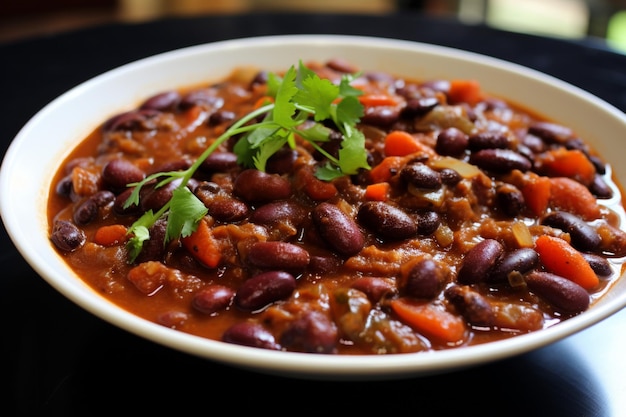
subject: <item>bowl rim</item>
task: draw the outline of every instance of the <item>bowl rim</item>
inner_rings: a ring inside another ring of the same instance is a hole
[[[340,379],[365,378],[373,379],[433,374],[473,366],[521,354],[554,342],[589,327],[626,307],[626,291],[604,299],[601,308],[592,308],[580,315],[547,329],[495,342],[433,352],[383,355],[323,355],[272,351],[229,344],[184,333],[164,327],[141,318],[116,306],[96,293],[84,283],[69,282],[65,271],[48,270],[47,259],[29,249],[29,239],[20,224],[19,212],[22,206],[11,197],[17,186],[14,181],[15,170],[25,169],[17,165],[24,152],[28,152],[28,139],[35,127],[65,104],[77,99],[87,91],[136,71],[145,71],[166,61],[190,59],[203,54],[223,52],[234,53],[246,48],[274,48],[278,45],[284,46],[305,45],[319,48],[354,47],[415,53],[434,57],[472,62],[479,67],[495,67],[497,71],[512,72],[546,86],[564,91],[596,107],[604,114],[626,129],[626,117],[617,108],[580,88],[549,75],[508,61],[455,48],[399,39],[366,36],[305,34],[307,35],[274,35],[232,39],[201,44],[168,51],[131,62],[105,72],[74,87],[53,100],[36,113],[17,134],[9,146],[0,167],[0,215],[10,238],[20,253],[29,264],[44,280],[67,298],[87,311],[125,330],[152,341],[196,356],[252,370],[306,378]],[[85,287],[92,295],[85,296]]]

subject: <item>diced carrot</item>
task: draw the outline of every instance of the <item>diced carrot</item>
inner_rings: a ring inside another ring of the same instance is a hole
[[[593,220],[600,217],[601,211],[596,199],[586,186],[568,177],[552,177],[550,180],[550,206],[581,216],[585,220]]]
[[[477,80],[458,79],[450,80],[450,87],[448,93],[448,101],[453,104],[464,102],[473,105],[481,101],[483,97],[480,84]]]
[[[399,104],[399,102],[397,98],[393,96],[385,94],[366,94],[359,96],[359,100],[362,105],[367,107],[388,106],[395,106]]]
[[[424,335],[424,336],[448,343],[456,343],[464,339],[466,332],[466,325],[462,318],[432,304],[419,303],[405,298],[399,298],[391,301],[391,308],[400,320]]]
[[[94,243],[104,246],[113,246],[126,241],[127,237],[127,229],[124,225],[118,224],[112,224],[99,227],[96,231],[93,238]]]
[[[557,148],[559,149],[547,152],[542,159],[541,163],[541,167],[549,177],[569,177],[587,186],[591,184],[594,180],[596,172],[595,166],[593,164],[584,153],[576,149],[569,150],[564,148]]]
[[[387,200],[390,188],[390,184],[387,182],[379,182],[381,183],[376,183],[368,185],[365,190],[365,198],[368,200],[383,201]]]
[[[386,156],[405,156],[419,151],[424,150],[425,146],[420,143],[414,136],[407,132],[399,130],[394,130],[387,134],[384,140],[384,151]]]
[[[333,183],[320,180],[312,175],[311,178],[306,183],[304,187],[305,193],[312,199],[316,201],[320,201],[327,200],[335,196],[338,191],[336,187]]]
[[[199,222],[196,230],[191,234],[181,239],[182,244],[198,261],[207,266],[212,268],[217,267],[221,259],[221,254],[217,242],[213,236],[210,228],[207,222],[204,219]]]
[[[578,284],[588,290],[595,288],[599,283],[599,279],[583,255],[563,239],[548,235],[541,235],[536,239],[535,248],[540,257],[541,262],[547,270],[570,280]]]
[[[547,209],[550,201],[551,189],[550,177],[538,176],[532,176],[530,180],[523,185],[521,189],[522,194],[527,207],[531,210],[534,215],[539,216],[543,214]]]
[[[270,104],[274,102],[274,98],[270,96],[262,96],[256,101],[253,107],[255,108],[253,109],[257,109],[266,105]]]
[[[404,165],[405,161],[404,157],[396,156],[388,156],[383,159],[379,164],[372,167],[369,173],[370,180],[374,183],[385,182],[389,181],[394,174]]]

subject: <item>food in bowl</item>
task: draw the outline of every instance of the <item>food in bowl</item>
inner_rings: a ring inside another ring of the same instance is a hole
[[[453,349],[501,340],[549,328],[584,312],[610,289],[621,274],[626,247],[620,189],[609,166],[575,131],[500,97],[490,96],[472,79],[412,79],[385,72],[370,72],[339,59],[295,64],[279,74],[239,67],[229,77],[200,86],[155,93],[135,109],[107,118],[60,164],[48,200],[50,238],[69,266],[98,293],[134,314],[173,329],[214,340],[272,350],[349,355],[376,355]]]

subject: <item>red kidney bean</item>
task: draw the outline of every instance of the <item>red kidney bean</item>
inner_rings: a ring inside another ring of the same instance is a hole
[[[363,248],[365,241],[365,237],[356,222],[344,212],[336,206],[327,202],[322,202],[313,209],[312,214],[312,219],[317,231],[324,241],[333,249],[343,255],[350,256],[356,254]]]
[[[218,195],[207,204],[205,204],[208,210],[208,214],[217,220],[223,222],[238,222],[245,219],[248,215],[250,211],[249,207],[243,202],[237,199],[224,195]]]
[[[423,258],[413,264],[409,269],[401,281],[400,288],[401,292],[406,295],[417,298],[431,299],[437,296],[442,289],[445,279],[446,274],[434,259],[427,258]]]
[[[540,271],[533,271],[525,277],[528,288],[537,295],[559,310],[576,313],[584,311],[587,309],[590,303],[590,298],[588,292],[581,286],[568,279],[552,273]]]
[[[336,326],[330,317],[319,311],[307,311],[290,323],[287,328],[280,337],[280,343],[284,346],[290,349],[310,353],[331,354],[336,353],[336,345],[338,338],[338,331]]]
[[[299,271],[305,269],[308,265],[310,260],[310,256],[307,250],[295,244],[279,241],[266,241],[264,242],[255,242],[248,248],[247,260],[250,264],[259,268],[282,270]]]
[[[483,149],[495,148],[499,148],[504,149],[509,147],[509,140],[507,136],[499,132],[482,132],[469,136],[468,143],[468,147],[471,151],[475,151]]]
[[[403,168],[400,173],[402,179],[406,182],[418,188],[433,190],[439,189],[442,185],[440,173],[434,170],[425,164],[417,162],[419,163],[410,163]]]
[[[167,250],[166,244],[164,246],[167,226],[167,221],[165,218],[161,218],[154,223],[149,229],[149,239],[144,242],[141,251],[134,262],[138,264],[148,261],[160,261],[163,257]]]
[[[307,270],[314,273],[325,274],[329,274],[336,271],[341,265],[343,261],[338,257],[331,254],[327,255],[310,255],[310,260],[308,265]]]
[[[362,204],[358,211],[357,218],[359,222],[369,229],[371,229],[375,234],[384,239],[400,240],[412,237],[416,235],[418,230],[417,225],[414,219],[398,207],[392,205],[381,201],[369,201]]]
[[[224,99],[216,95],[216,91],[214,89],[206,88],[191,91],[184,95],[180,100],[179,107],[184,110],[188,109],[194,106],[201,106],[213,110],[221,108],[224,103]]]
[[[104,187],[116,193],[120,192],[127,188],[128,184],[138,182],[145,178],[145,174],[143,171],[130,161],[125,159],[113,159],[104,166],[102,172],[102,179]]]
[[[600,277],[608,277],[612,275],[613,271],[609,262],[607,259],[599,255],[588,253],[582,253],[583,257],[587,260],[594,272]]]
[[[237,307],[247,311],[256,311],[265,307],[274,302],[287,298],[292,294],[296,287],[296,280],[290,273],[282,271],[270,271],[261,273],[244,281],[237,291],[234,300]]]
[[[73,214],[73,218],[74,222],[78,225],[85,225],[91,222],[97,218],[99,210],[98,206],[94,200],[90,198],[88,198],[75,207]]]
[[[469,250],[466,254],[457,277],[458,282],[464,284],[470,284],[484,281],[488,276],[490,271],[504,252],[504,248],[501,243],[494,239],[484,239]]]
[[[363,116],[361,118],[361,122],[377,126],[388,126],[392,124],[398,120],[400,116],[400,107],[376,106],[366,106]]]
[[[598,174],[594,175],[594,179],[588,188],[595,197],[601,199],[610,199],[613,195],[613,191],[607,184],[602,176]]]
[[[63,251],[70,252],[74,251],[79,248],[85,243],[86,239],[84,232],[71,222],[66,220],[56,220],[54,223],[51,235],[51,240],[57,248]]]
[[[236,118],[236,114],[234,112],[221,109],[214,112],[209,116],[208,123],[209,125],[213,126],[232,121]]]
[[[254,169],[246,169],[239,174],[235,180],[234,185],[233,192],[249,202],[266,202],[275,200],[286,199],[292,194],[292,189],[289,180],[277,174],[270,174]]]
[[[392,280],[386,278],[374,277],[360,277],[353,281],[350,286],[352,288],[360,291],[364,293],[373,304],[378,303],[383,297],[395,294],[397,290]]]
[[[126,203],[133,191],[133,188],[129,188],[119,194],[115,199],[114,204],[114,210],[117,214],[124,215],[136,214],[140,212],[141,207],[137,204],[133,204],[125,208]]]
[[[274,154],[269,158],[266,164],[266,172],[270,173],[279,174],[288,174],[294,172],[295,163],[298,157],[298,153],[296,150],[289,148],[282,148]]]
[[[436,212],[432,211],[428,211],[421,214],[417,217],[418,234],[424,236],[428,236],[432,234],[437,230],[441,223],[440,215]]]
[[[539,255],[533,248],[519,248],[507,253],[503,254],[490,272],[488,279],[491,282],[507,282],[508,278],[511,273],[517,273],[524,274],[530,271],[539,265]]]
[[[448,168],[445,168],[440,171],[439,171],[441,178],[443,184],[451,186],[455,186],[457,184],[462,180],[462,176],[456,171],[452,169]]]
[[[167,311],[160,314],[157,318],[157,322],[162,325],[166,327],[172,328],[174,329],[179,327],[190,317],[187,313],[180,311]]]
[[[549,122],[534,122],[528,129],[529,133],[539,137],[549,143],[563,143],[573,137],[573,132],[570,128],[557,124]]]
[[[171,199],[173,192],[181,183],[181,179],[174,179],[174,180],[157,188],[155,183],[151,185],[144,186],[141,191],[140,200],[140,204],[143,210],[146,211],[150,210],[157,211],[167,203]]]
[[[454,127],[450,127],[442,130],[437,136],[437,141],[435,146],[435,150],[438,154],[446,156],[459,156],[464,153],[468,146],[469,140],[468,135],[459,129]]]
[[[485,149],[474,152],[470,155],[469,162],[485,170],[503,173],[509,172],[516,169],[526,173],[532,166],[531,162],[527,158],[512,150],[508,149],[496,149]]]
[[[237,159],[237,155],[232,152],[213,152],[203,161],[200,167],[201,170],[206,173],[225,172],[229,172],[234,170],[238,168]]]
[[[212,314],[225,309],[230,305],[236,292],[231,288],[219,284],[215,284],[206,287],[195,293],[192,302],[192,307],[205,314]]]
[[[72,175],[70,174],[64,177],[58,181],[55,187],[55,192],[59,195],[65,197],[70,198],[73,191]]]
[[[228,343],[257,348],[262,348],[272,350],[281,350],[282,348],[276,341],[272,334],[260,324],[251,322],[241,322],[233,325],[224,332],[222,336],[222,341]]]
[[[591,251],[595,250],[600,246],[602,239],[596,230],[582,219],[576,215],[563,211],[556,211],[548,214],[541,220],[542,224],[557,228],[565,232],[570,234],[572,246],[581,251]]]
[[[299,226],[308,217],[308,211],[294,202],[289,200],[285,200],[281,201],[271,202],[258,207],[251,213],[249,220],[254,223],[264,225],[273,225],[279,222],[285,222],[295,227]]]
[[[516,217],[524,210],[526,206],[524,197],[522,193],[518,188],[511,184],[505,184],[497,187],[496,190],[496,201],[499,209],[506,215],[510,217]]]
[[[142,103],[139,107],[141,109],[151,109],[163,111],[173,111],[178,105],[181,99],[181,94],[177,91],[167,91],[155,95],[149,98]]]
[[[163,113],[157,110],[149,109],[139,109],[123,113],[113,117],[103,124],[102,129],[104,131],[128,130],[133,131],[150,131],[158,128],[158,117],[162,115]]]
[[[478,292],[473,290],[468,286],[453,285],[447,288],[444,292],[445,297],[450,301],[465,319],[469,323],[476,326],[492,326],[495,319],[495,313],[491,305],[487,299]]]
[[[437,106],[439,103],[438,97],[431,96],[429,97],[407,97],[406,106],[402,110],[401,115],[406,118],[410,118],[423,115],[427,113]]]

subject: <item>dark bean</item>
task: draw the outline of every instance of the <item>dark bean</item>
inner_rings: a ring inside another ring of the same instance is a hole
[[[190,317],[187,313],[180,311],[167,311],[158,315],[157,322],[163,326],[175,329],[181,326]]]
[[[314,273],[325,274],[329,274],[335,272],[342,265],[342,260],[338,257],[334,255],[330,254],[328,255],[310,255],[310,259],[309,264],[307,270]]]
[[[501,257],[489,274],[488,280],[492,282],[507,282],[511,273],[515,273],[524,274],[530,271],[539,264],[539,255],[533,248],[520,248],[504,254]]]
[[[173,192],[181,183],[181,179],[176,179],[166,184],[158,187],[154,186],[147,186],[142,189],[143,192],[140,197],[140,205],[144,211],[152,210],[156,212],[168,202],[172,198]]]
[[[149,131],[157,128],[158,126],[156,119],[163,113],[159,111],[151,109],[144,109],[142,110],[134,110],[120,114],[111,118],[103,124],[102,129],[104,132],[122,130],[141,131]]]
[[[85,243],[86,239],[84,232],[75,225],[69,221],[63,220],[56,220],[54,224],[50,238],[57,248],[63,251],[71,252],[81,247]]]
[[[398,120],[400,115],[400,107],[376,106],[368,106],[365,111],[361,119],[362,123],[378,126],[388,126],[392,124]]]
[[[395,285],[391,279],[376,277],[360,277],[351,283],[350,287],[358,290],[364,293],[372,303],[378,303],[383,297],[395,294],[397,291]]]
[[[364,235],[359,228],[356,222],[344,212],[336,206],[327,202],[323,202],[316,206],[312,212],[312,219],[317,231],[322,238],[329,246],[340,254],[350,256],[356,254],[363,248],[365,241]]]
[[[82,202],[74,208],[73,217],[74,222],[79,225],[86,225],[98,218],[99,208],[94,199],[88,198]]]
[[[534,271],[527,275],[525,279],[528,287],[530,290],[559,310],[576,313],[581,312],[587,309],[590,303],[590,298],[588,293],[583,287],[568,279],[552,273],[539,271]]]
[[[138,182],[145,178],[145,174],[143,171],[130,161],[125,159],[113,159],[104,166],[102,172],[102,179],[104,187],[116,193],[120,192],[128,187],[128,184]]]
[[[273,225],[279,222],[289,224],[293,227],[299,226],[306,218],[308,214],[305,208],[290,200],[285,200],[281,201],[271,202],[256,208],[250,216],[250,221],[257,224],[268,225]]]
[[[117,214],[126,215],[135,214],[140,212],[141,208],[139,205],[135,204],[130,205],[127,207],[125,207],[126,204],[133,191],[133,188],[129,188],[119,194],[115,199],[114,206],[114,210]]]
[[[503,149],[508,148],[509,144],[509,140],[507,136],[501,133],[497,132],[482,132],[469,136],[468,143],[468,148],[473,151],[484,149],[495,148],[499,148]]]
[[[601,175],[596,174],[592,182],[589,186],[589,189],[594,196],[601,199],[607,199],[613,197],[613,191]]]
[[[142,249],[135,261],[138,264],[148,261],[161,261],[167,250],[167,246],[164,245],[167,227],[167,221],[165,218],[161,218],[154,223],[149,229],[149,239],[143,242]]]
[[[545,141],[551,143],[563,143],[572,137],[573,133],[570,128],[558,124],[547,122],[534,122],[528,129],[529,133],[539,137]]]
[[[357,217],[360,223],[367,228],[371,230],[378,236],[384,239],[400,240],[412,237],[418,233],[417,224],[413,218],[399,208],[385,202],[379,201],[369,201],[362,204],[359,209]]]
[[[105,207],[114,202],[115,198],[115,194],[111,192],[106,190],[102,190],[97,192],[88,198],[94,200],[94,201],[98,207]]]
[[[224,310],[230,305],[236,292],[231,288],[219,284],[215,284],[206,287],[194,294],[192,301],[192,307],[205,314],[213,314],[219,311]]]
[[[267,162],[266,167],[266,172],[270,173],[279,174],[288,174],[293,172],[296,161],[298,157],[298,153],[296,150],[289,148],[282,148],[270,157]]]
[[[348,74],[352,74],[357,72],[358,68],[354,66],[354,64],[349,61],[345,59],[339,58],[332,58],[327,61],[325,65],[332,70]]]
[[[492,326],[495,319],[495,313],[493,308],[486,298],[476,291],[472,290],[470,286],[465,286],[453,285],[445,290],[444,295],[454,306],[469,323],[475,326]]]
[[[439,100],[433,96],[428,97],[423,97],[407,98],[406,106],[402,109],[402,116],[410,118],[426,114],[427,113],[439,104]]]
[[[180,102],[179,107],[184,110],[188,109],[194,106],[201,106],[213,110],[221,108],[224,103],[224,99],[216,95],[215,89],[200,89],[198,90],[190,91],[182,97]]]
[[[524,197],[522,193],[518,188],[511,184],[504,184],[498,186],[496,189],[496,201],[499,209],[506,215],[510,217],[516,217],[524,210],[526,206]]]
[[[435,147],[435,151],[441,155],[450,156],[459,156],[466,151],[469,141],[468,135],[459,129],[454,127],[450,127],[441,131],[437,136],[437,141]]]
[[[250,210],[248,206],[244,202],[232,197],[220,194],[215,197],[207,204],[205,204],[208,210],[208,214],[218,221],[225,222],[237,222],[243,220],[248,217]]]
[[[614,272],[608,260],[605,258],[599,255],[587,253],[582,253],[583,256],[587,261],[595,273],[600,277],[608,277]]]
[[[223,110],[218,110],[214,112],[209,116],[208,123],[209,125],[213,126],[232,121],[236,118],[236,115],[233,111]]]
[[[469,162],[485,170],[503,173],[509,172],[516,169],[524,172],[529,170],[533,166],[527,158],[516,152],[509,149],[484,149],[473,153],[470,156]]]
[[[296,287],[296,279],[289,273],[282,271],[269,271],[257,275],[244,281],[238,289],[234,299],[235,304],[240,308],[247,311],[256,311],[265,307],[274,302],[288,298],[292,294]]]
[[[303,270],[309,264],[310,256],[307,250],[300,246],[291,243],[279,241],[267,241],[263,242],[257,242],[251,245],[248,251],[247,257],[247,261],[252,265],[259,268],[296,271]]]
[[[442,183],[451,186],[453,186],[457,184],[462,180],[462,176],[456,171],[450,168],[445,168],[440,171],[439,172],[441,177]]]
[[[210,173],[217,173],[215,172],[223,173],[232,171],[238,168],[237,159],[237,154],[230,152],[213,152],[201,164],[200,168],[203,172]]]
[[[598,248],[602,242],[602,239],[596,230],[582,219],[576,215],[563,211],[556,211],[550,213],[542,219],[542,224],[562,230],[570,235],[572,246],[581,251],[592,251]]]
[[[55,191],[58,195],[69,198],[71,196],[73,189],[72,175],[70,174],[58,181],[55,188]]]
[[[235,180],[234,185],[233,192],[249,202],[266,202],[288,198],[292,193],[291,185],[288,179],[277,174],[270,174],[254,169],[246,169],[239,174]]]
[[[175,109],[178,105],[181,99],[180,93],[176,91],[165,91],[167,92],[160,93],[149,98],[142,103],[139,108],[144,109],[153,109],[163,111],[171,111]]]
[[[464,284],[471,284],[483,281],[488,277],[490,271],[504,252],[504,248],[501,243],[494,239],[484,239],[469,250],[466,254],[457,277],[458,282]]]
[[[418,234],[424,236],[428,236],[434,233],[439,227],[441,223],[441,219],[439,214],[434,211],[427,211],[427,212],[420,214],[417,219]]]
[[[182,158],[176,160],[170,161],[156,166],[152,168],[149,172],[150,174],[155,173],[165,172],[172,171],[180,171],[188,169],[193,163],[189,158]]]
[[[291,349],[308,353],[332,354],[336,352],[336,346],[338,339],[338,331],[334,322],[325,314],[319,311],[307,311],[301,316],[291,322],[281,336],[280,341],[282,345]]]
[[[439,189],[442,185],[441,177],[439,172],[434,170],[425,164],[423,163],[412,163],[405,166],[400,172],[401,178],[406,182],[418,188],[432,190]]]
[[[233,325],[224,332],[222,336],[222,341],[228,343],[257,348],[260,348],[272,350],[282,350],[281,346],[276,341],[272,334],[260,324],[251,322],[241,322]]]
[[[402,293],[411,297],[429,299],[436,297],[442,289],[446,274],[443,269],[439,266],[437,262],[429,258],[423,258],[412,264],[403,278],[400,287]]]

